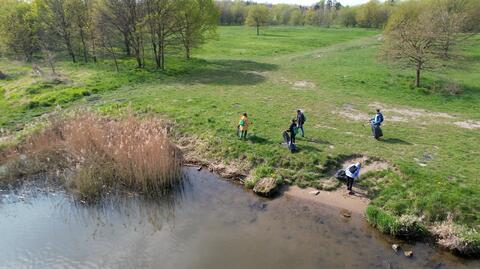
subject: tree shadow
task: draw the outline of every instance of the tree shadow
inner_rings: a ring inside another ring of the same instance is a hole
[[[300,144],[296,143],[297,150],[294,153],[294,154],[302,152],[313,152],[317,153],[322,152],[322,150],[315,147],[308,145],[303,145],[305,144],[298,145]],[[289,149],[286,143],[285,142],[281,142],[280,145],[285,148],[285,150],[289,151]]]
[[[262,35],[260,36],[274,37],[289,38],[291,38],[291,36],[279,34],[276,34],[265,32],[260,34]]]
[[[296,139],[298,139],[303,140],[307,142],[318,144],[328,145],[332,145],[329,141],[318,138],[304,138],[300,137]]]
[[[275,70],[279,69],[277,65],[245,60],[214,60],[210,61],[202,60],[196,60],[195,67],[185,71],[178,79],[180,82],[188,84],[195,84],[200,83],[200,84],[223,85],[253,85],[265,81],[265,78],[262,72]]]
[[[308,145],[299,145],[297,144],[298,153],[299,152],[303,152],[305,151],[318,153],[323,151],[315,147]]]
[[[256,135],[252,135],[248,137],[248,140],[253,143],[256,144],[271,144],[271,141],[263,137],[261,137]]]
[[[409,145],[413,145],[409,142],[401,139],[395,138],[387,138],[385,139],[379,139],[378,141],[387,143],[392,144],[398,144]]]

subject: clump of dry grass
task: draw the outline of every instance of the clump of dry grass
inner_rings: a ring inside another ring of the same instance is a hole
[[[468,256],[478,256],[480,252],[480,239],[477,232],[473,229],[460,225],[454,223],[452,214],[451,216],[450,214],[444,222],[436,223],[430,227],[431,233],[435,236],[437,240],[437,244],[444,248],[463,255]]]
[[[117,121],[87,113],[67,118],[53,120],[48,128],[28,138],[25,144],[20,151],[28,156],[27,161],[17,161],[13,167],[7,167],[11,171],[11,176],[20,176],[24,174],[25,167],[35,167],[34,171],[40,172],[53,170],[58,174],[65,171],[71,171],[66,179],[67,185],[80,194],[82,199],[93,200],[97,199],[110,190],[117,188],[143,193],[152,196],[160,194],[174,187],[181,181],[181,155],[176,146],[169,142],[165,126],[159,119],[151,118],[141,121],[131,115],[126,119]]]

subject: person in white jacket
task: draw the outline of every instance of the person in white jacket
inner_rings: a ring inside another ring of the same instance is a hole
[[[360,175],[361,165],[360,163],[356,163],[347,167],[347,169],[345,169],[345,171],[347,178],[347,190],[348,190],[350,195],[354,194],[353,190],[352,189],[354,180],[359,178]]]

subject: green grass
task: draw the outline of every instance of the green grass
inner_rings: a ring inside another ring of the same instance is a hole
[[[254,29],[243,27],[220,27],[217,39],[194,51],[194,59],[186,61],[178,57],[167,57],[168,71],[162,73],[153,69],[137,70],[132,60],[121,60],[121,73],[116,73],[111,62],[106,60],[97,65],[60,63],[58,68],[66,80],[58,85],[31,76],[28,65],[4,60],[0,61],[0,70],[13,77],[0,83],[0,127],[15,128],[29,122],[34,118],[59,106],[66,108],[87,105],[104,113],[114,115],[130,107],[140,113],[156,113],[174,120],[178,131],[184,134],[198,136],[206,143],[207,157],[221,159],[228,163],[247,160],[256,169],[255,176],[272,176],[284,182],[305,186],[321,187],[323,178],[342,156],[363,154],[388,160],[396,166],[400,172],[375,173],[364,179],[363,186],[376,187],[371,204],[392,216],[410,215],[421,216],[426,224],[444,220],[451,213],[457,223],[478,229],[480,221],[480,186],[478,181],[480,153],[479,129],[462,129],[452,124],[456,121],[480,121],[480,36],[468,40],[455,58],[434,71],[425,71],[422,89],[413,88],[414,71],[406,68],[396,68],[386,65],[378,56],[381,43],[375,30],[277,27],[264,29],[262,36],[256,36]],[[454,115],[453,119],[426,117],[405,122],[392,122],[386,112],[385,139],[379,142],[370,138],[368,128],[362,127],[362,123],[339,115],[345,106],[353,106],[358,113],[372,113],[374,102],[382,103],[387,108],[425,109],[431,112],[442,112]],[[293,156],[281,144],[281,132],[286,129],[297,108],[305,109],[307,118],[306,131],[308,139],[299,139],[298,145],[301,151]],[[240,113],[247,111],[254,124],[247,142],[235,138],[235,129]],[[445,83],[456,83],[463,91],[455,96],[444,92],[442,88]],[[420,166],[417,160],[424,160],[427,155],[426,166]],[[306,83],[306,87],[294,87],[299,82]],[[374,184],[373,179],[382,183]]]

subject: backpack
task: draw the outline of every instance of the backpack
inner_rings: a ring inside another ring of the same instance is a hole
[[[354,165],[348,168],[348,169],[351,174],[354,174],[358,169],[358,167]]]
[[[241,119],[239,123],[240,126],[245,126],[245,120]]]
[[[306,122],[306,118],[304,114],[302,113],[301,117],[304,124]]]
[[[379,119],[379,123],[382,123],[384,120],[383,114],[379,113],[378,115]]]

